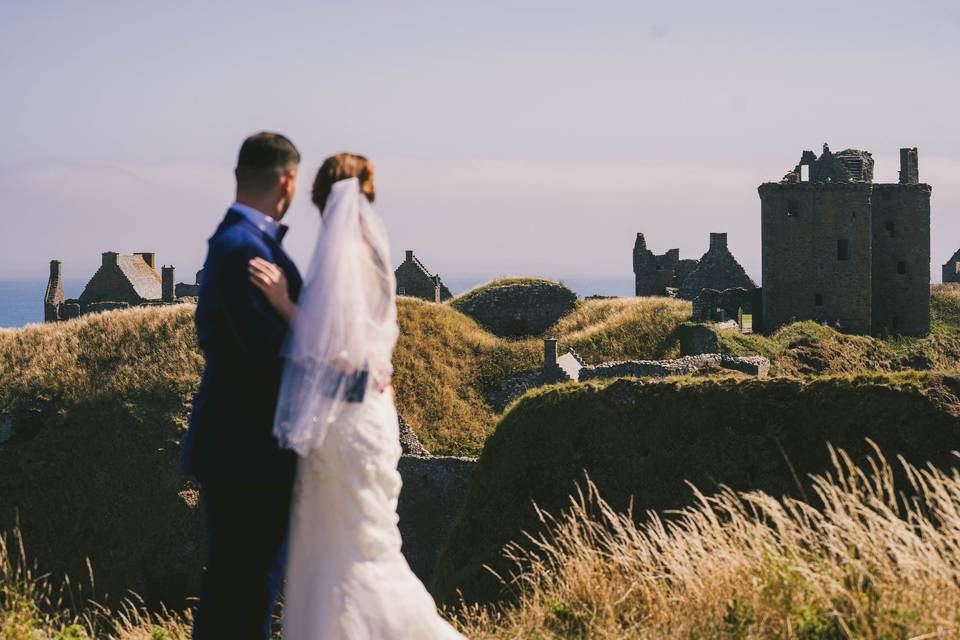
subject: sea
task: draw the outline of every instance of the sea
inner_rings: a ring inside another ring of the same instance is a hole
[[[15,328],[30,324],[43,322],[43,300],[47,280],[0,280],[0,328]],[[582,297],[595,295],[608,296],[629,296],[633,294],[634,282],[633,275],[623,277],[586,277],[576,276],[552,279],[560,281]],[[451,277],[443,280],[455,296],[492,279],[488,277]],[[82,280],[64,280],[65,297],[70,298],[78,297],[86,283]]]

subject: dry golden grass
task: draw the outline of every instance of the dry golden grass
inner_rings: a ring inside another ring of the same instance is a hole
[[[960,637],[960,474],[901,464],[915,498],[905,502],[895,482],[893,469],[879,452],[859,468],[844,453],[831,450],[835,472],[814,478],[815,493],[824,508],[756,492],[738,493],[726,490],[710,497],[695,491],[696,504],[665,521],[651,514],[638,526],[632,514],[614,513],[588,481],[586,492],[572,498],[570,508],[557,519],[540,514],[552,533],[537,538],[532,552],[513,545],[506,550],[519,569],[509,582],[518,594],[516,602],[503,608],[468,607],[461,611],[461,624],[469,637],[480,640],[579,638],[790,639],[911,639]]]
[[[512,376],[538,369],[542,364],[543,342],[538,338],[511,340],[496,337],[448,305],[438,305],[403,296],[399,301],[400,338],[394,355],[395,383],[400,411],[417,432],[427,449],[437,454],[476,455],[500,417],[487,401],[487,395]],[[662,298],[587,300],[546,333],[559,339],[561,350],[571,346],[590,362],[638,358],[670,357],[678,352],[677,328],[690,317],[690,303]]]
[[[879,452],[859,467],[842,451],[831,451],[835,472],[814,478],[815,495],[821,507],[755,492],[722,491],[710,497],[694,490],[696,504],[664,520],[650,514],[638,525],[633,514],[613,512],[587,479],[585,492],[571,497],[570,508],[557,518],[540,513],[551,533],[538,537],[532,552],[511,544],[504,552],[516,562],[517,572],[507,580],[517,595],[514,603],[497,607],[466,607],[457,612],[457,623],[471,640],[627,639],[831,640],[835,639],[906,640],[960,637],[960,474],[901,464],[909,486],[896,486],[894,469]],[[57,586],[28,570],[21,542],[0,538],[0,640],[60,640],[94,638],[125,640],[184,640],[189,637],[189,614],[151,613],[131,600],[115,613],[73,594],[80,590],[69,584]],[[904,487],[916,498],[903,499]]]
[[[0,640],[77,640],[96,639],[125,640],[188,640],[190,636],[191,613],[151,612],[134,598],[127,600],[116,610],[110,610],[84,598],[84,591],[94,589],[92,573],[87,579],[89,586],[73,584],[68,580],[56,586],[47,575],[39,574],[29,563],[22,539],[16,531],[12,536],[0,536]]]
[[[196,346],[191,304],[154,308],[144,308],[90,315],[65,323],[36,325],[0,333],[0,407],[19,396],[36,394],[63,402],[90,401],[113,395],[133,395],[156,389],[159,384],[172,391],[189,391],[196,385],[202,366],[202,357]]]

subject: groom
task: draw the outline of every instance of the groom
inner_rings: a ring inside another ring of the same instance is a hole
[[[196,311],[197,339],[205,357],[205,371],[193,404],[190,427],[183,441],[183,465],[201,484],[208,539],[208,555],[192,637],[199,640],[268,638],[285,565],[289,514],[295,465],[295,453],[280,449],[271,432],[283,364],[279,354],[288,326],[249,280],[248,262],[256,256],[277,264],[285,273],[291,299],[296,301],[302,284],[298,271],[280,244],[287,228],[280,223],[294,196],[300,155],[293,143],[278,133],[261,132],[246,139],[240,149],[236,170],[236,200],[209,240]]]

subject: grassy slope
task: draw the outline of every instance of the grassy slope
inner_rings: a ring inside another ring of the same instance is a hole
[[[401,335],[395,355],[395,383],[400,411],[414,427],[427,449],[433,452],[461,455],[478,453],[499,417],[485,401],[485,392],[497,388],[505,378],[539,368],[542,363],[542,343],[539,339],[511,340],[497,338],[448,305],[435,305],[411,298],[401,298],[399,305]],[[673,356],[678,352],[677,328],[689,315],[689,304],[665,299],[596,300],[584,302],[547,333],[559,337],[561,348],[572,347],[589,361],[631,358],[656,358]]]
[[[875,440],[889,456],[902,455],[915,464],[951,465],[955,460],[950,451],[960,449],[960,377],[929,373],[907,372],[798,379],[745,380],[730,378],[682,378],[654,382],[626,379],[551,386],[528,393],[510,407],[483,449],[460,519],[454,527],[434,577],[437,594],[448,599],[460,588],[467,600],[496,598],[499,584],[483,567],[488,564],[503,575],[508,566],[498,557],[503,544],[522,539],[521,532],[541,530],[530,501],[552,513],[559,513],[585,470],[618,511],[632,504],[636,514],[680,508],[690,503],[689,481],[709,492],[720,482],[739,490],[762,490],[778,495],[795,492],[799,480],[828,468],[826,442],[848,449],[855,456],[863,455],[865,436]]]
[[[75,321],[0,332],[0,412],[65,411],[74,403],[111,399],[124,403],[136,398],[151,398],[143,410],[165,413],[183,423],[189,401],[202,372],[202,356],[196,348],[191,305],[130,310],[84,317]],[[429,449],[438,454],[477,454],[497,419],[484,398],[484,393],[512,375],[540,367],[543,345],[536,339],[514,341],[499,339],[447,305],[437,305],[403,297],[399,303],[401,335],[395,354],[395,381],[400,409]],[[667,356],[677,352],[676,329],[689,312],[689,304],[661,299],[603,300],[586,302],[559,323],[554,331],[563,346],[572,346],[590,360]]]
[[[202,369],[202,359],[194,344],[191,306],[133,310],[83,318],[68,323],[0,331],[0,412],[11,409],[35,409],[52,398],[61,403],[150,396],[153,409],[184,421],[186,407]],[[395,356],[396,384],[400,409],[429,449],[437,454],[476,455],[499,418],[484,398],[506,378],[539,368],[543,351],[539,339],[505,340],[495,337],[448,305],[437,305],[402,297],[399,303],[401,334]],[[769,337],[723,333],[721,337],[725,350],[735,353],[760,353],[772,358],[777,374],[792,375],[893,371],[908,368],[955,369],[960,356],[960,286],[935,286],[932,309],[934,333],[926,339],[907,338],[886,340],[844,335],[809,322],[797,323]],[[571,346],[590,363],[631,358],[666,358],[678,355],[677,327],[688,317],[689,303],[659,298],[585,301],[547,333],[559,337],[561,350]]]
[[[769,336],[731,332],[718,332],[722,350],[738,355],[757,353],[770,358],[774,365],[774,373],[785,376],[852,373],[867,371],[896,371],[912,369],[934,370],[955,369],[960,361],[960,285],[933,285],[931,300],[931,334],[923,338],[901,337],[878,339],[866,336],[845,335],[810,321],[800,322],[786,326]]]

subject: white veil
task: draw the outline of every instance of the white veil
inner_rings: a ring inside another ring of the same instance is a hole
[[[362,401],[364,396],[381,388],[388,382],[392,373],[391,355],[398,335],[396,316],[395,281],[390,265],[389,248],[385,227],[360,189],[358,179],[353,178],[335,182],[326,202],[319,234],[310,268],[282,354],[286,360],[278,400],[273,432],[283,447],[292,449],[304,457],[321,444],[328,430],[348,403]]]

